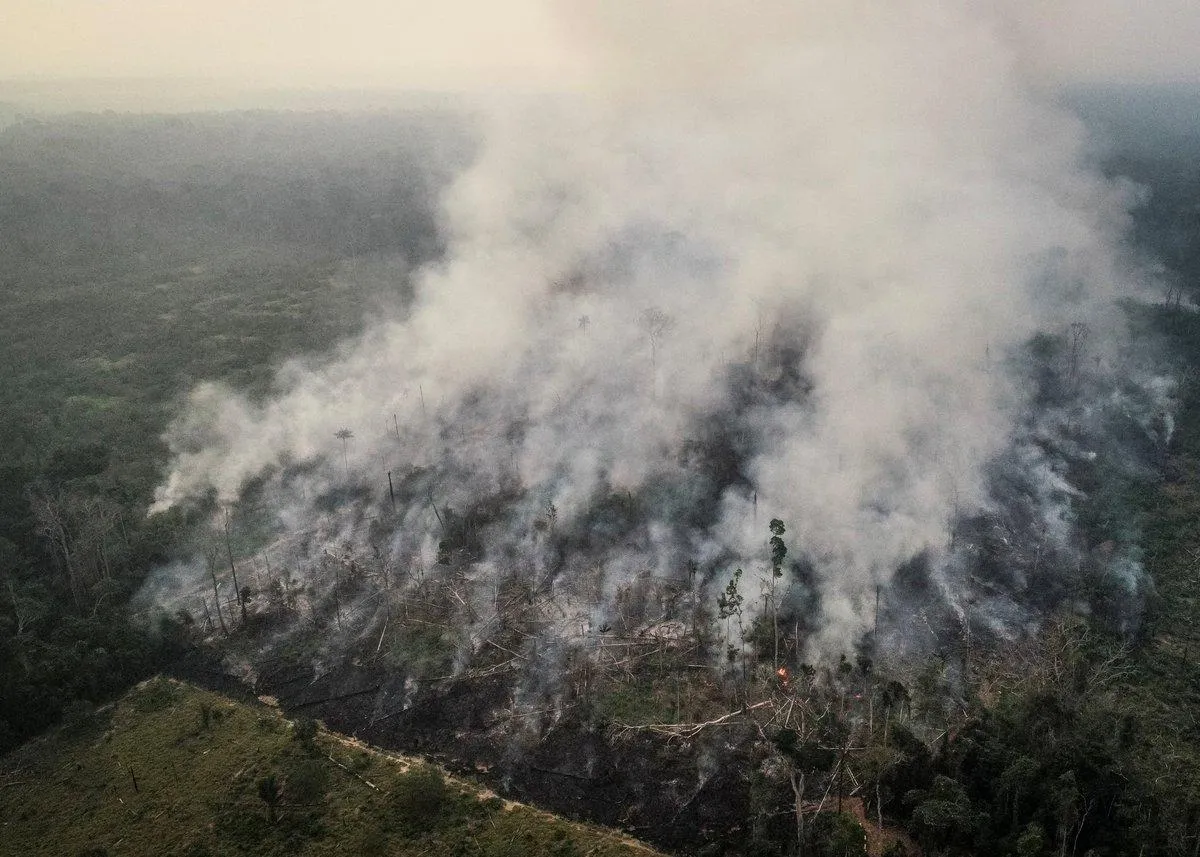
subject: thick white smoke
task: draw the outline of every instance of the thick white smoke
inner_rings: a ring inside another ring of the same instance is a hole
[[[1111,300],[1126,288],[1116,252],[1128,204],[1124,193],[1087,168],[1079,124],[1038,98],[1025,80],[1005,23],[967,0],[805,2],[801,0],[597,0],[563,9],[571,30],[596,60],[596,86],[585,93],[507,105],[486,118],[482,155],[444,200],[447,258],[418,275],[416,302],[403,320],[380,323],[321,366],[285,366],[270,400],[258,404],[220,386],[201,386],[169,433],[174,462],[156,500],[159,510],[211,491],[234,501],[250,480],[268,473],[283,521],[301,527],[317,516],[293,488],[283,490],[284,464],[307,461],[308,498],[346,482],[370,484],[387,504],[385,471],[422,466],[425,489],[407,502],[394,548],[438,541],[430,503],[462,510],[487,498],[508,497],[511,511],[484,538],[494,565],[529,551],[529,523],[553,504],[559,528],[595,532],[599,504],[616,494],[642,497],[643,535],[611,542],[599,562],[612,580],[640,568],[675,574],[689,561],[744,560],[748,572],[762,568],[768,518],[787,521],[792,554],[812,562],[824,609],[826,642],[838,646],[862,630],[873,590],[914,555],[943,556],[955,517],[988,507],[983,467],[1008,446],[1028,396],[1010,362],[1034,333],[1089,324],[1092,348],[1106,340]],[[726,436],[737,460],[723,481],[688,458],[689,440]],[[344,448],[335,435],[344,426],[355,432]]]

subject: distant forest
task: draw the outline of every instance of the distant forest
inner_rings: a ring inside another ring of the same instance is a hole
[[[447,114],[398,112],[360,115],[247,113],[152,116],[84,115],[20,121],[0,131],[0,360],[0,597],[0,748],[10,747],[52,724],[69,708],[103,701],[166,664],[179,651],[181,628],[131,623],[129,602],[149,568],[172,557],[190,523],[177,514],[145,517],[167,456],[160,436],[178,400],[200,379],[221,379],[245,389],[264,389],[275,366],[287,358],[320,352],[361,329],[366,315],[403,304],[409,270],[439,255],[436,201],[441,188],[470,157],[473,144],[464,118]]]

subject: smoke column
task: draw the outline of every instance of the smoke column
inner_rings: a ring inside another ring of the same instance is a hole
[[[351,537],[354,516],[389,508],[386,470],[402,481],[400,510],[387,548],[393,556],[436,562],[441,523],[432,508],[486,509],[474,574],[502,574],[519,565],[559,587],[598,568],[604,581],[597,614],[621,582],[643,572],[676,577],[694,561],[720,586],[736,565],[753,578],[764,573],[768,519],[785,520],[791,552],[809,567],[822,614],[811,647],[835,652],[869,627],[875,590],[917,555],[949,576],[954,520],[991,508],[986,468],[1012,447],[1029,411],[1031,391],[1020,358],[1031,337],[1086,323],[1097,367],[1116,336],[1111,301],[1132,289],[1118,254],[1130,194],[1088,168],[1081,125],[1040,97],[1026,79],[1005,21],[967,0],[871,2],[598,1],[560,4],[566,28],[594,62],[594,83],[583,92],[508,103],[484,116],[482,154],[443,199],[446,258],[417,274],[415,303],[322,362],[281,367],[272,397],[258,402],[211,383],[198,387],[167,435],[174,456],[155,510],[211,494],[232,502],[256,479],[284,530],[319,529],[331,543]],[[310,501],[356,486],[371,487],[356,513]],[[560,540],[552,552],[534,524],[549,514]],[[636,500],[637,521],[615,512],[615,497]],[[345,449],[335,435],[344,426],[355,432]]]

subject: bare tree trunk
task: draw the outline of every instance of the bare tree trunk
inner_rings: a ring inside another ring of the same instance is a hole
[[[236,574],[236,568],[232,551],[229,529],[229,511],[226,507],[224,517],[224,529],[225,539],[235,594],[240,610],[242,624],[246,624],[246,609],[241,589]]]
[[[780,666],[779,657],[779,634],[778,611],[778,600],[776,596],[776,591],[777,579],[772,571],[770,596],[772,605],[773,639],[774,646],[773,657],[773,670],[778,671]]]
[[[111,571],[107,553],[107,537],[106,533],[101,533],[101,555],[104,578],[107,580],[111,580]]]
[[[879,609],[880,591],[880,586],[877,585],[875,589],[875,598],[873,624],[873,646],[876,652],[878,652],[879,643],[878,636]]]
[[[339,591],[340,583],[340,577],[337,570],[337,566],[335,563],[334,568],[334,576],[335,578],[333,590],[335,609],[335,619],[340,630],[342,626],[340,606],[340,595]]]
[[[1080,820],[1074,836],[1071,853],[1073,857],[1075,857],[1078,844],[1078,840],[1093,803],[1090,800],[1085,807],[1084,812]]]
[[[63,571],[68,583],[76,609],[81,608],[81,583],[74,559],[72,540],[64,520],[65,513],[63,495],[59,494],[56,500],[39,493],[31,493],[30,498],[36,522],[35,532],[49,540],[54,547],[56,557],[61,557]]]
[[[443,535],[444,537],[446,535],[446,531],[444,522],[438,510],[431,491],[428,496],[430,505],[434,512],[437,519]]]
[[[126,526],[124,513],[123,511],[118,514],[118,522],[121,533],[127,549],[131,549],[132,545]]]
[[[218,618],[223,635],[228,636],[228,631],[221,609],[219,597],[219,585],[215,573],[215,558],[210,554],[207,558],[210,575],[214,591],[214,601]]]
[[[215,626],[212,620],[211,614],[208,607],[206,598],[202,598],[202,601],[204,610],[205,628],[206,632],[211,630],[215,630]]]
[[[805,827],[803,805],[803,798],[805,790],[805,779],[804,774],[793,771],[790,777],[791,786],[794,794],[794,805],[797,840],[797,857],[803,857],[805,845]]]

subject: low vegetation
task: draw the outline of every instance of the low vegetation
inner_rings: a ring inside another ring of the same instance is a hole
[[[304,722],[290,723],[273,709],[237,703],[183,683],[157,678],[144,683],[114,705],[96,712],[82,712],[54,733],[30,743],[0,762],[0,854],[66,857],[110,855],[332,855],[336,854],[501,857],[535,854],[605,857],[655,853],[615,833],[556,819],[544,813],[503,801],[424,762],[383,755]]]

